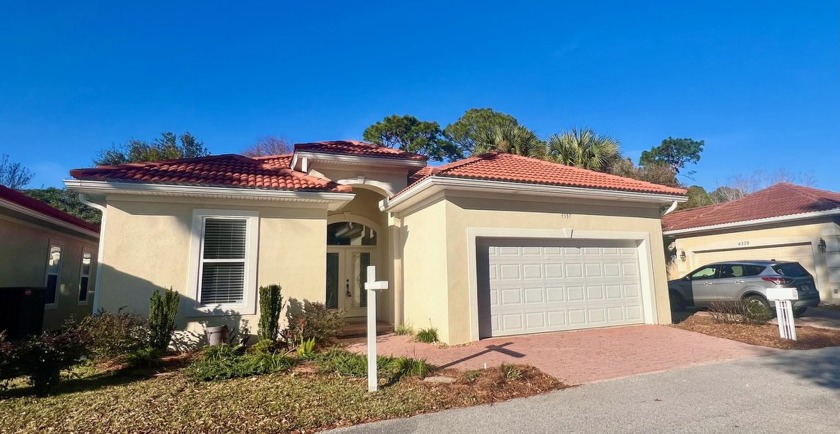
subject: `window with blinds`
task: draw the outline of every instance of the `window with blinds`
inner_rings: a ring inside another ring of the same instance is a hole
[[[206,217],[204,222],[199,274],[200,278],[199,295],[199,302],[204,305],[229,304],[243,303],[244,298],[246,263],[247,219],[223,218],[216,218]]]

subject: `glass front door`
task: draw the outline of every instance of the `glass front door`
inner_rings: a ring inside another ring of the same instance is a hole
[[[327,256],[326,293],[326,307],[331,308],[342,309],[347,317],[357,317],[366,315],[367,301],[367,293],[363,286],[367,279],[367,266],[375,265],[373,252],[369,249],[347,248],[328,249]]]

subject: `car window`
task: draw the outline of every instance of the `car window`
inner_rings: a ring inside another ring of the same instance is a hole
[[[762,273],[765,267],[764,266],[754,265],[744,265],[744,272],[743,276],[747,277],[756,276]]]
[[[716,271],[716,266],[707,266],[709,267],[704,267],[698,270],[691,275],[691,280],[700,280],[711,279],[715,277]]]
[[[795,277],[802,277],[810,275],[800,264],[795,262],[793,263],[784,263],[771,266],[777,273],[784,276]]]
[[[744,273],[744,267],[739,264],[724,264],[720,266],[720,273],[719,278],[733,278],[742,277]]]

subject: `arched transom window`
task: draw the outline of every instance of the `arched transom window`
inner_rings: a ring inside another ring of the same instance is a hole
[[[363,224],[352,222],[339,222],[327,225],[327,245],[334,246],[377,246],[377,235],[375,230]]]

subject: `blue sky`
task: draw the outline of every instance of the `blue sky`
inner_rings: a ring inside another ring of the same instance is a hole
[[[436,2],[432,1],[302,2],[2,2],[0,21],[0,150],[35,171],[33,187],[60,185],[70,168],[88,167],[100,150],[132,138],[152,139],[162,131],[193,132],[215,153],[238,153],[266,135],[282,136],[293,142],[360,138],[364,128],[390,114],[410,114],[447,125],[471,107],[489,107],[511,114],[543,137],[573,126],[586,126],[619,139],[624,152],[633,158],[669,136],[705,139],[706,148],[696,169],[695,182],[711,189],[735,177],[781,170],[812,179],[816,187],[840,191],[840,1],[663,2]]]

